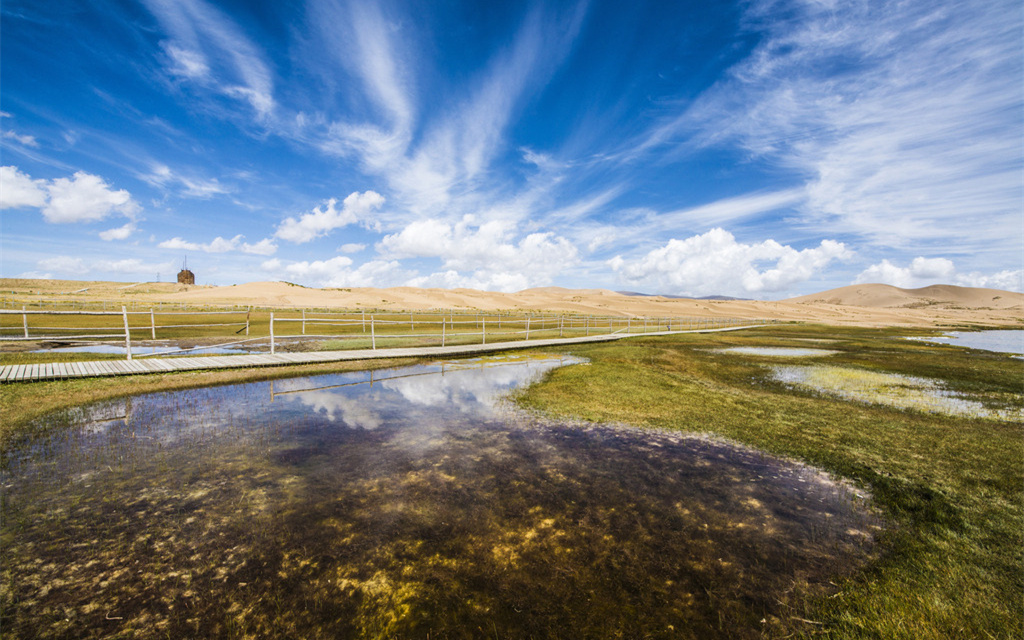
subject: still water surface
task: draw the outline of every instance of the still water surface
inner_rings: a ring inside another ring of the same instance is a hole
[[[756,637],[783,619],[802,616],[801,596],[819,594],[870,559],[876,522],[855,492],[811,469],[719,441],[611,426],[554,422],[517,411],[503,398],[552,368],[580,362],[558,357],[513,357],[314,377],[145,395],[83,408],[48,418],[49,435],[6,451],[2,475],[0,627],[9,638],[198,637],[465,638]]]
[[[942,336],[918,338],[925,341],[990,351],[1020,355],[1024,353],[1024,330],[992,330],[988,331],[959,331],[949,332]]]

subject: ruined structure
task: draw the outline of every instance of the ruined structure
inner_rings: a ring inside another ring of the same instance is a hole
[[[191,285],[195,284],[195,274],[187,268],[187,261],[183,263],[182,269],[177,276],[177,282],[180,284]]]

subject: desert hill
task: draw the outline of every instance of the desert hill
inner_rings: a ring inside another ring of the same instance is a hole
[[[313,288],[282,282],[257,282],[228,286],[192,286],[173,283],[133,283],[56,280],[0,279],[0,301],[8,308],[42,302],[75,301],[104,302],[142,306],[164,303],[211,306],[247,306],[300,309],[325,308],[393,311],[447,309],[458,311],[545,312],[627,317],[740,318],[826,323],[840,325],[945,327],[1024,326],[1024,293],[941,285],[906,290],[879,284],[854,285],[781,301],[687,299],[662,296],[634,296],[603,289],[531,288],[513,294],[466,289],[425,289],[410,287],[378,288]]]
[[[904,289],[882,284],[863,284],[843,287],[805,296],[788,299],[786,302],[800,304],[821,304],[884,308],[919,308],[934,307],[950,309],[1024,309],[1024,294],[993,289],[964,287],[951,285],[936,285],[915,289]]]

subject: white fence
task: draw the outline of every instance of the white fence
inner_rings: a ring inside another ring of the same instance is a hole
[[[123,340],[127,360],[133,359],[132,342],[164,340],[229,339],[229,341],[195,346],[187,349],[175,348],[134,355],[140,357],[187,353],[247,345],[247,349],[268,349],[273,354],[284,341],[304,341],[320,348],[378,348],[378,342],[415,346],[481,343],[622,333],[631,335],[671,331],[699,330],[768,323],[763,320],[718,317],[690,318],[595,316],[568,314],[470,313],[451,311],[395,312],[281,310],[185,311],[130,310],[124,305],[119,311],[0,309],[0,341],[75,342]],[[95,323],[83,322],[82,318],[98,318]],[[245,339],[234,339],[244,331]]]

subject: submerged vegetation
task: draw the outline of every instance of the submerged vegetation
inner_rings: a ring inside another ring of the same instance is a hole
[[[71,475],[60,491],[73,502],[45,493],[21,508],[20,521],[4,523],[4,549],[42,520],[53,521],[52,534],[24,552],[40,583],[27,586],[47,608],[47,635],[9,625],[15,586],[9,563],[4,561],[4,634],[91,637],[170,635],[238,637],[306,632],[354,637],[644,637],[1019,638],[1024,632],[1020,597],[1024,590],[1024,429],[1017,418],[1024,407],[1024,360],[905,340],[903,331],[777,325],[737,333],[640,338],[572,348],[591,364],[554,369],[542,381],[515,394],[515,401],[546,418],[455,434],[442,456],[382,458],[382,451],[430,450],[436,432],[414,428],[388,436],[394,417],[386,400],[371,414],[315,393],[287,396],[297,381],[270,386],[274,407],[316,408],[284,428],[267,426],[263,417],[233,417],[180,451],[157,432],[107,416],[110,471]],[[103,397],[241,381],[254,372],[237,371],[0,386],[5,462],[17,441],[37,439],[35,417]],[[777,376],[780,367],[835,379],[918,381],[977,406],[969,416],[889,404],[887,392],[855,399]],[[797,464],[766,473],[759,450],[819,467],[864,489],[889,525],[877,531],[867,519],[836,527],[837,502],[857,502],[856,493],[808,479]],[[54,599],[63,588],[88,602],[89,631],[71,627]],[[877,532],[877,545],[837,561],[827,554],[808,556],[798,538],[855,551],[867,531]],[[69,559],[65,542],[102,531],[123,543],[90,557],[79,547]],[[227,390],[171,395],[180,413],[199,414]],[[714,510],[684,494],[685,482],[710,487],[724,479],[730,490],[701,489],[719,498]],[[257,375],[280,378],[352,369],[351,365],[262,370]],[[443,627],[416,616],[425,604],[442,607],[465,625]],[[111,403],[115,415],[162,416],[162,411],[135,400]],[[421,405],[438,396],[437,389],[410,382],[406,394]],[[108,473],[130,499],[118,504],[98,480]],[[188,471],[166,485],[152,486],[145,478],[180,467]],[[528,614],[540,606],[563,627],[533,626]],[[61,582],[66,562],[89,577],[87,585]],[[151,616],[127,626],[122,612],[132,607]],[[762,483],[766,477],[791,478],[780,492]],[[794,510],[784,506],[787,490],[807,501]],[[778,350],[813,345],[830,352],[801,354]],[[768,347],[771,353],[717,351],[733,347]],[[231,601],[224,612],[210,602],[216,592]],[[803,510],[810,519],[798,527],[788,517]],[[128,527],[153,526],[150,535],[130,535]],[[285,506],[298,496],[312,513]],[[332,429],[340,419],[362,428]],[[313,613],[304,620],[292,602]],[[461,408],[445,418],[458,424]],[[736,449],[718,437],[750,446]],[[51,432],[40,443],[62,441]],[[255,394],[245,404],[263,407]]]
[[[519,638],[585,638],[628,637],[757,638],[766,630],[785,628],[789,609],[833,588],[828,580],[852,573],[871,559],[879,523],[857,491],[805,466],[721,441],[640,429],[543,420],[509,407],[502,393],[572,359],[515,355],[363,373],[359,372],[137,396],[83,407],[50,418],[65,428],[10,456],[3,474],[1,625],[15,637],[217,637],[472,638],[494,634]]]
[[[520,396],[520,402],[550,414],[720,435],[775,454],[791,456],[850,479],[869,490],[886,518],[896,525],[881,536],[883,557],[871,569],[841,582],[840,591],[793,615],[814,623],[794,623],[792,633],[814,637],[853,638],[1019,638],[1024,632],[1024,544],[1024,429],[1019,420],[999,419],[1019,415],[1024,403],[1024,361],[1004,355],[903,340],[904,332],[893,330],[790,326],[716,335],[676,336],[573,348],[573,353],[590,358],[592,366],[558,370]],[[713,353],[711,349],[746,346],[803,347],[812,340],[840,353],[813,359],[794,359],[794,365],[840,367],[844,370],[927,379],[964,399],[996,411],[995,415],[951,415],[888,405],[882,396],[857,402],[777,380],[772,373],[780,358]]]

